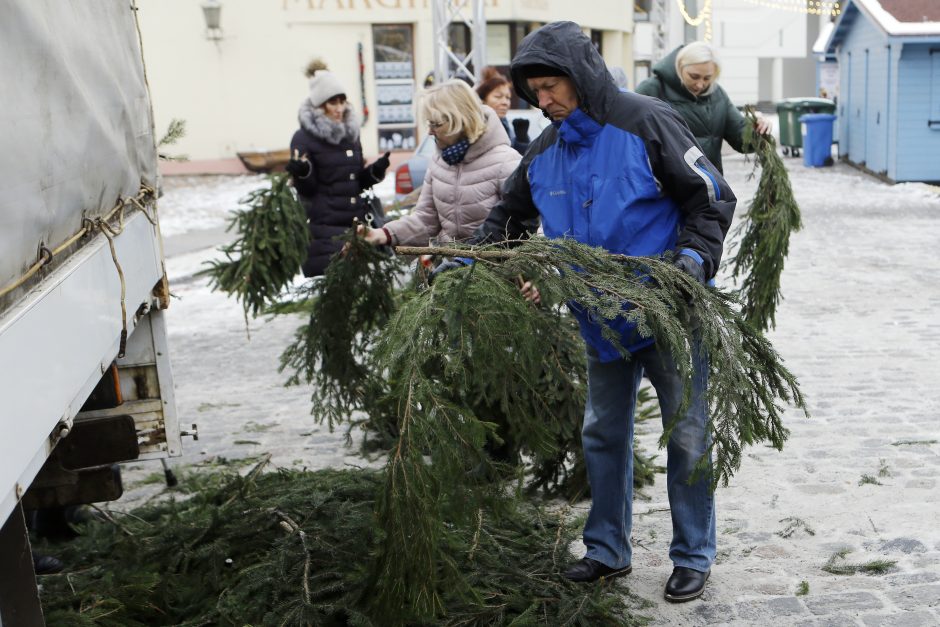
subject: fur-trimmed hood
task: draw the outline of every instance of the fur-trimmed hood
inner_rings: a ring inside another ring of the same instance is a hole
[[[301,128],[315,137],[334,145],[339,144],[342,140],[354,141],[358,140],[360,129],[360,120],[348,103],[342,123],[338,123],[327,117],[323,109],[314,106],[309,99],[304,99],[299,108],[298,117]]]

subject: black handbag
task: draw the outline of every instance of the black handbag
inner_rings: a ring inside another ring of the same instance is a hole
[[[383,204],[380,198],[373,192],[366,196],[366,199],[370,208],[365,217],[368,225],[372,228],[381,228],[385,225],[386,221]]]

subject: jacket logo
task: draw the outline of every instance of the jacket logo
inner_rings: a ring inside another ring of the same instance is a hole
[[[564,195],[567,194],[567,190],[552,190],[548,192],[551,197]]]

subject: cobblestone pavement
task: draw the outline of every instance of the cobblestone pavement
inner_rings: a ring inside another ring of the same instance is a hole
[[[736,477],[717,493],[718,557],[703,599],[675,606],[662,601],[662,587],[672,568],[667,556],[671,530],[663,480],[647,491],[652,501],[636,503],[634,570],[628,581],[631,591],[656,603],[646,612],[662,625],[716,624],[826,626],[940,625],[940,372],[935,361],[940,348],[940,258],[934,252],[940,244],[940,188],[918,185],[887,186],[844,165],[813,170],[792,159],[787,161],[805,227],[794,236],[782,280],[783,302],[770,338],[800,382],[812,416],[808,420],[795,410],[786,414],[791,435],[782,453],[763,446],[749,450]],[[744,213],[758,181],[745,180],[751,166],[739,155],[726,157],[727,176],[739,199],[738,216]],[[894,562],[883,575],[835,575],[822,570],[832,556],[842,550],[849,552],[833,564],[864,564],[878,559]],[[640,436],[646,449],[654,450],[659,430]]]
[[[633,573],[621,584],[652,603],[644,612],[658,625],[940,625],[940,375],[934,361],[940,350],[940,192],[926,185],[888,186],[843,165],[813,171],[790,159],[791,179],[803,213],[804,228],[793,239],[782,282],[784,298],[771,339],[800,381],[812,415],[809,420],[793,410],[787,414],[791,436],[782,453],[763,446],[749,449],[737,477],[717,494],[719,555],[703,598],[675,606],[662,601],[662,587],[672,568],[667,556],[671,530],[663,477],[635,505]],[[186,443],[186,455],[173,464],[208,463],[266,453],[280,466],[317,468],[366,463],[344,445],[344,434],[313,424],[306,389],[282,387],[285,375],[277,372],[278,356],[300,322],[294,318],[252,322],[249,341],[238,305],[207,290],[205,280],[190,276],[206,252],[192,252],[168,260],[174,300],[168,315],[178,406],[183,423],[198,422],[201,440]],[[152,481],[160,465],[137,464],[126,473],[130,499],[114,505],[126,507],[160,488]],[[727,157],[725,166],[742,214],[757,182],[745,180],[751,167],[738,155]],[[835,554],[848,551],[835,565],[891,561],[884,574],[834,575],[822,569]],[[659,433],[642,426],[641,443],[653,452]]]

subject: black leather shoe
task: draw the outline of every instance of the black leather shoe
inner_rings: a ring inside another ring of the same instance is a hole
[[[686,567],[675,567],[665,586],[665,600],[672,602],[684,602],[700,597],[704,591],[705,586],[711,571],[702,572]]]
[[[57,558],[52,556],[33,553],[34,573],[38,575],[54,574],[62,571],[64,567],[63,562]]]
[[[621,568],[612,568],[596,560],[585,557],[572,564],[562,575],[567,579],[574,582],[592,582],[602,579],[610,579],[629,574],[632,570],[632,566],[628,565]]]

